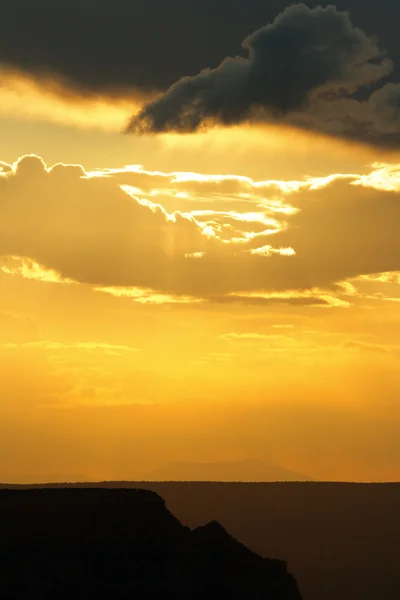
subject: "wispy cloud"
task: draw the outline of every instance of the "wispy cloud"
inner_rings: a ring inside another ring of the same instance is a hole
[[[205,301],[201,298],[197,298],[188,296],[171,295],[159,293],[154,290],[144,288],[132,287],[96,287],[95,291],[106,293],[119,298],[127,298],[135,302],[143,304],[184,304],[199,303]]]

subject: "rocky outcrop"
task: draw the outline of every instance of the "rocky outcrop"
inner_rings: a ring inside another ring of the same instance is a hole
[[[199,600],[205,598],[260,600],[302,600],[294,578],[288,574],[284,561],[265,559],[253,553],[228,534],[220,524],[215,521],[193,530],[183,526],[167,509],[162,498],[153,492],[144,490],[74,489],[23,490],[0,490],[0,598],[6,600],[28,598],[45,600],[144,599]]]

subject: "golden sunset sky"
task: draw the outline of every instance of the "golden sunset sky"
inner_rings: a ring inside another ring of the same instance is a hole
[[[8,67],[1,72],[0,105],[0,379],[0,481],[21,482],[82,476],[95,480],[136,479],[171,461],[213,462],[258,459],[322,480],[388,481],[400,479],[400,405],[400,150],[292,123],[260,120],[223,124],[186,133],[177,130],[124,134],[131,118],[160,96],[158,91],[83,94],[54,76]]]

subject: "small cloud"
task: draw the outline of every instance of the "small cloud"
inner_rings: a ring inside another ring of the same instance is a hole
[[[333,308],[346,308],[350,306],[349,302],[323,290],[313,289],[309,290],[289,290],[281,292],[267,292],[231,292],[229,295],[232,301],[246,301],[250,303],[276,303],[323,306]]]
[[[190,259],[200,259],[206,254],[203,252],[195,252],[193,253],[185,253],[185,258]]]
[[[260,342],[270,338],[271,336],[265,334],[261,334],[256,332],[251,332],[241,333],[232,332],[224,334],[219,336],[219,339],[224,340],[230,342],[239,341],[243,341]]]
[[[296,253],[294,249],[290,247],[282,248],[274,248],[270,245],[266,245],[261,247],[249,250],[250,254],[262,256],[269,257],[275,254],[282,256],[295,256]]]
[[[46,283],[71,284],[76,284],[77,282],[69,278],[64,277],[59,273],[56,270],[48,268],[36,262],[32,259],[26,257],[14,256],[6,256],[2,261],[8,263],[0,266],[0,270],[7,275],[22,277],[26,279],[38,281]]]
[[[150,289],[135,287],[96,287],[95,291],[106,293],[119,298],[128,298],[135,302],[143,304],[183,304],[200,303],[204,301],[202,298],[198,298],[181,295],[172,295],[160,293]]]
[[[373,282],[393,284],[400,284],[400,271],[391,271],[387,272],[365,275],[361,275],[356,279],[360,281]]]
[[[17,344],[3,344],[3,347],[12,348],[35,348],[47,351],[60,352],[74,350],[92,353],[97,352],[107,353],[108,354],[113,353],[116,355],[122,352],[130,352],[128,353],[138,352],[138,349],[129,346],[112,344],[101,342],[73,342],[69,343],[47,340],[40,340]]]
[[[357,341],[350,340],[343,343],[343,347],[350,350],[362,351],[371,352],[375,352],[381,354],[389,354],[389,349],[381,345],[376,344]]]

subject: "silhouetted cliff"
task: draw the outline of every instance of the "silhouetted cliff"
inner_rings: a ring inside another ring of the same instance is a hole
[[[295,580],[286,570],[286,564],[282,561],[261,558],[236,541],[216,522],[191,530],[183,525],[168,511],[162,498],[153,492],[133,489],[125,490],[85,489],[53,489],[22,491],[10,490],[0,491],[0,598],[7,600],[25,598],[47,600],[110,599],[131,598],[142,599],[164,598],[180,600],[211,598],[261,600],[301,600]]]

